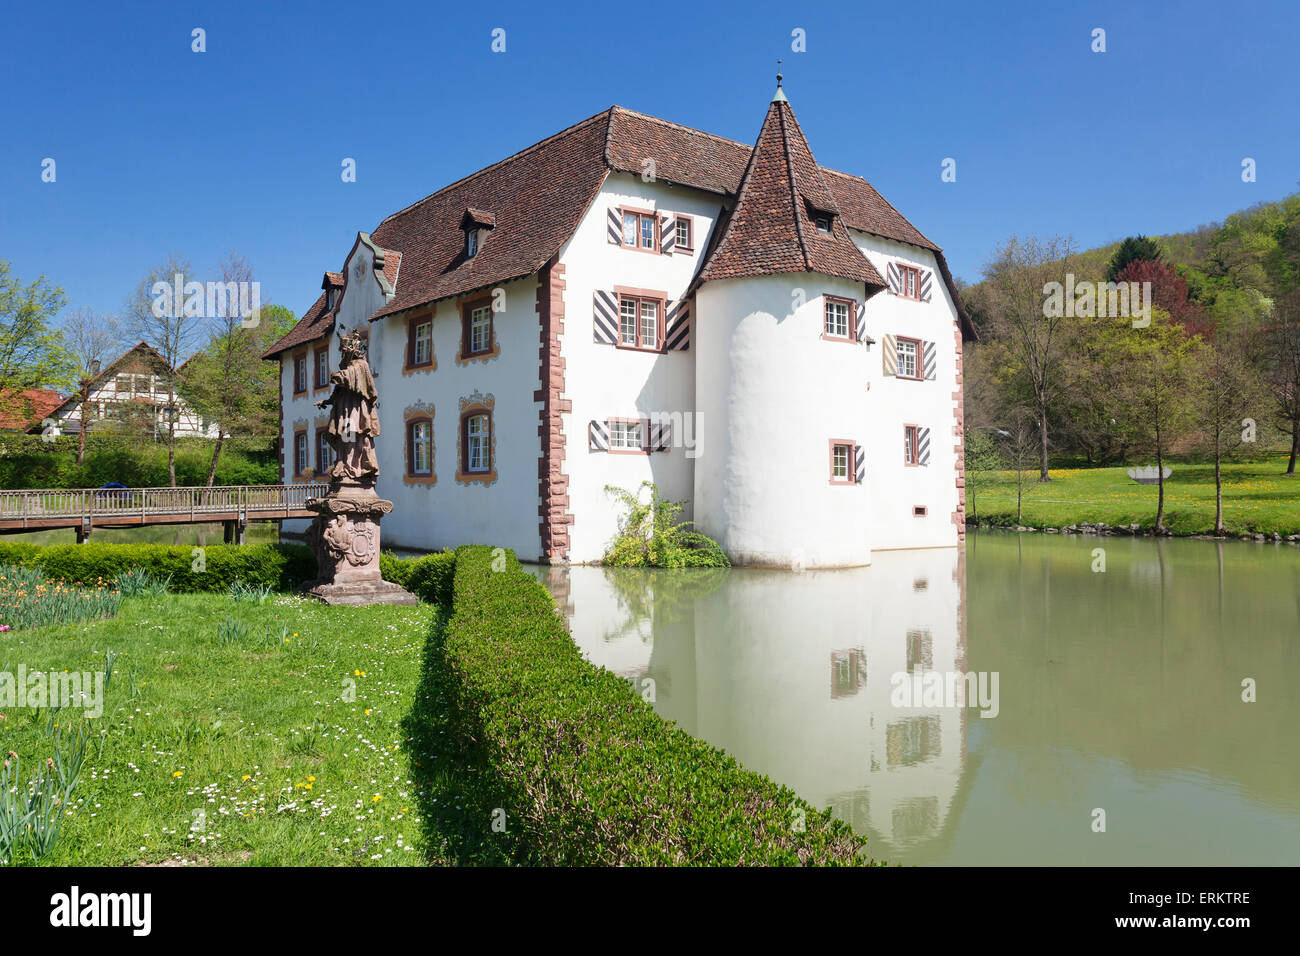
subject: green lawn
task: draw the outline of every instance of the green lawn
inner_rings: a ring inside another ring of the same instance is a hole
[[[53,865],[222,864],[285,865],[424,865],[431,861],[425,845],[402,720],[411,711],[428,635],[443,613],[433,606],[344,608],[276,594],[261,605],[210,594],[125,599],[116,618],[84,624],[0,633],[0,670],[102,670],[107,648],[118,654],[102,717],[92,721],[76,713],[70,722],[90,724],[95,734],[57,846],[41,862]],[[0,721],[0,752],[17,752],[25,769],[46,760],[53,746],[46,711],[9,710]]]
[[[1036,470],[1025,473],[1022,526],[1059,528],[1083,522],[1125,525],[1136,523],[1145,529],[1154,526],[1158,489],[1156,485],[1140,485],[1129,478],[1126,467],[1051,470],[1052,482],[1038,483]],[[1286,477],[1284,456],[1261,462],[1223,464],[1224,523],[1230,532],[1300,534],[1300,476]],[[1208,533],[1214,528],[1214,464],[1169,463],[1173,473],[1165,485],[1165,525],[1176,534]],[[975,474],[974,505],[980,521],[1003,525],[1016,524],[1016,475],[1013,470]],[[968,514],[972,509],[968,490]]]

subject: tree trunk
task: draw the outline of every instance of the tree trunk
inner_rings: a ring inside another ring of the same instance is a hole
[[[1156,435],[1157,473],[1158,481],[1158,507],[1155,526],[1158,533],[1163,533],[1165,529],[1163,523],[1164,493],[1164,482],[1162,458],[1162,447],[1159,431],[1157,428]]]
[[[222,449],[224,438],[224,431],[218,426],[218,436],[215,443],[208,474],[205,486],[209,488],[213,487],[219,457]]]
[[[1223,507],[1221,481],[1221,452],[1219,436],[1216,428],[1215,441],[1215,479],[1216,501],[1216,515],[1214,533],[1220,536],[1225,534],[1223,523]]]
[[[1048,431],[1046,417],[1047,413],[1045,397],[1040,397],[1039,402],[1040,471],[1039,482],[1047,482],[1051,480],[1049,473],[1048,456]]]
[[[1300,421],[1293,421],[1292,426],[1292,437],[1289,460],[1287,469],[1285,473],[1288,475],[1294,475],[1296,471],[1297,458],[1300,453]]]
[[[85,452],[87,423],[86,418],[86,407],[89,395],[89,389],[88,384],[83,386],[81,390],[80,423],[77,459],[77,466],[83,465]]]
[[[172,411],[175,406],[175,396],[174,389],[169,383],[168,400],[168,407],[165,411],[167,422],[168,446],[168,463],[170,487],[176,488],[175,449],[175,422]]]

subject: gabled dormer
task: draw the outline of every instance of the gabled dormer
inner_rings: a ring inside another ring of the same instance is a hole
[[[482,247],[489,233],[496,225],[495,215],[487,211],[471,207],[466,209],[461,221],[461,227],[465,234],[464,247],[464,255],[467,260],[475,257]]]
[[[321,288],[325,292],[326,300],[325,307],[326,311],[333,311],[339,303],[345,283],[342,273],[324,272]]]

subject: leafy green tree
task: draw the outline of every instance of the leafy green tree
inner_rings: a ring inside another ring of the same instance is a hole
[[[1125,238],[1113,254],[1108,265],[1106,276],[1108,281],[1116,281],[1121,272],[1132,262],[1159,262],[1162,258],[1160,248],[1154,239],[1140,235]]]
[[[1167,532],[1164,522],[1165,494],[1164,460],[1171,446],[1188,435],[1196,421],[1197,387],[1201,364],[1201,339],[1190,336],[1162,310],[1153,309],[1151,324],[1143,328],[1129,328],[1124,337],[1124,354],[1117,389],[1120,396],[1120,420],[1131,436],[1136,448],[1155,455],[1158,480],[1158,500],[1155,527],[1158,534]]]
[[[263,329],[263,334],[269,346],[285,335],[296,325],[298,318],[289,308],[276,304],[264,304],[259,311],[259,323]]]
[[[66,302],[62,288],[53,285],[44,274],[27,284],[12,273],[10,261],[0,259],[0,401],[21,406],[23,390],[41,387],[62,389],[71,387],[75,381],[75,364],[68,352],[62,334],[50,324]]]
[[[969,506],[970,517],[978,523],[976,492],[992,483],[995,471],[1003,467],[1003,462],[993,428],[966,426],[964,435],[965,485]]]

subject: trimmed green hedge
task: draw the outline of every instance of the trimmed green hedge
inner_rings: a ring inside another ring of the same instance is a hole
[[[493,549],[473,545],[455,551],[453,617],[431,636],[425,679],[408,727],[418,736],[417,773],[425,773],[426,815],[429,827],[462,862],[504,862],[555,865],[682,864],[705,865],[858,864],[868,862],[857,852],[866,842],[848,827],[767,778],[742,768],[733,758],[665,722],[621,678],[584,660],[545,588],[521,569],[513,553],[493,571]]]
[[[397,584],[414,594],[424,602],[450,608],[452,600],[453,577],[455,566],[455,554],[451,552],[432,554],[412,559],[401,559],[385,551],[380,557],[380,568],[383,579]]]
[[[146,544],[104,544],[94,543],[46,546],[0,542],[0,564],[40,568],[50,580],[91,583],[100,578],[111,580],[121,573],[141,566],[160,578],[170,576],[170,589],[175,592],[225,592],[236,579],[257,586],[269,585],[276,591],[290,591],[313,578],[316,572],[316,561],[309,549],[301,545],[211,545],[203,548]]]

